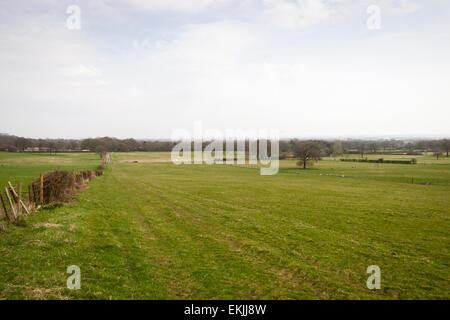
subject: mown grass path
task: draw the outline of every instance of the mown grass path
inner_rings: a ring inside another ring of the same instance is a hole
[[[9,226],[0,235],[0,298],[161,299],[288,299],[449,298],[449,200],[448,195],[449,167],[438,167],[445,172],[435,174],[444,184],[427,186],[403,183],[398,178],[402,173],[385,174],[383,180],[369,170],[378,170],[376,166],[354,170],[350,164],[324,162],[315,169],[303,171],[292,167],[288,160],[277,176],[260,176],[258,169],[223,165],[176,165],[166,162],[120,163],[130,154],[116,154],[104,176],[91,182],[87,190],[82,191],[77,201],[52,210],[43,211],[25,220],[26,226]],[[366,267],[373,264],[379,265],[382,272],[382,290],[371,291],[366,288]],[[66,288],[66,267],[74,264],[80,266],[82,275],[81,290],[71,291]],[[389,167],[393,170],[412,170],[408,167]],[[353,175],[342,179],[340,170]],[[332,171],[336,176],[319,176]],[[152,157],[147,154],[137,154],[136,157]]]

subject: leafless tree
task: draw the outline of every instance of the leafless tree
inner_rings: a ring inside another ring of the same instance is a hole
[[[450,145],[450,139],[444,139],[440,141],[440,143],[442,150],[446,153],[446,157],[449,157]]]
[[[332,146],[332,154],[334,158],[339,157],[337,156],[342,156],[344,154],[344,150],[341,141],[335,141]]]
[[[15,147],[18,149],[23,152],[27,147],[31,146],[31,144],[30,140],[22,137],[20,137],[16,139],[15,143]]]
[[[320,151],[318,147],[312,143],[307,141],[298,141],[294,142],[293,146],[295,157],[299,159],[299,160],[296,165],[299,165],[303,167],[303,169],[306,169],[306,166],[314,161],[320,160]]]
[[[362,159],[363,157],[364,159],[364,156],[366,152],[366,144],[363,142],[361,142],[358,146],[358,151]]]
[[[106,150],[108,149],[104,146],[99,145],[95,147],[94,152],[99,155],[102,160],[105,156],[108,150]]]
[[[370,142],[368,145],[369,150],[373,153],[376,153],[377,149],[377,143],[375,142]]]

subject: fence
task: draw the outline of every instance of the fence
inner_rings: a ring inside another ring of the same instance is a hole
[[[84,188],[85,184],[99,176],[103,176],[104,164],[111,162],[110,157],[107,153],[108,159],[100,167],[100,169],[95,171],[82,171],[78,173],[70,171],[55,171],[40,175],[38,179],[27,186],[26,190],[23,190],[23,183],[19,182],[16,190],[10,181],[7,187],[4,188],[3,195],[0,191],[0,203],[1,201],[0,215],[4,215],[8,221],[14,221],[24,214],[29,215],[45,205],[64,200],[71,196],[75,196],[77,190]]]

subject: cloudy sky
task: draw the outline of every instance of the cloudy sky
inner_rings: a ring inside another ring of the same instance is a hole
[[[450,136],[450,1],[444,0],[112,0],[8,0],[0,0],[0,132],[31,137],[78,138],[105,136],[144,138],[169,138],[174,130],[193,128],[194,121],[201,121],[205,129],[278,129],[283,137],[331,137],[425,135]],[[80,9],[80,29],[74,29],[73,11],[66,12],[72,4]],[[376,8],[380,9],[380,29],[375,29],[377,18]]]

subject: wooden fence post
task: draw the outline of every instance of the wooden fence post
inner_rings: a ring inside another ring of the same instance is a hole
[[[30,216],[30,212],[29,211],[22,200],[21,199],[19,205],[21,205],[23,209],[24,209],[28,216],[29,214]]]
[[[40,202],[42,205],[44,200],[43,197],[43,193],[44,181],[44,177],[42,173],[40,175]]]
[[[31,200],[31,187],[32,186],[28,185],[28,205],[31,205],[32,201]]]
[[[19,217],[19,208],[18,195],[15,189],[10,181],[8,181],[9,191],[12,201],[12,203],[14,207],[14,215],[17,220],[18,215]],[[17,214],[17,217],[16,216]]]
[[[10,217],[9,217],[7,209],[2,196],[0,193],[0,198],[2,205],[3,209],[7,219],[10,220]]]
[[[22,200],[22,182],[19,182],[18,185],[18,194],[16,191],[10,182],[9,181],[10,186],[10,190],[14,201],[17,206],[16,210],[17,216],[21,215],[22,213],[22,207],[29,216],[30,212],[29,211]]]
[[[17,219],[17,214],[15,210],[14,205],[12,201],[10,194],[9,196],[8,188],[5,187],[5,194],[8,200],[12,211],[15,219]]]
[[[18,188],[17,205],[17,213],[19,217],[22,213],[21,201],[22,195],[22,182],[18,182]]]
[[[37,203],[36,194],[35,190],[34,183],[31,184],[33,195],[33,200],[35,204]]]
[[[15,190],[10,181],[8,181],[8,185],[11,193],[14,199],[15,197],[15,200],[18,196]]]

